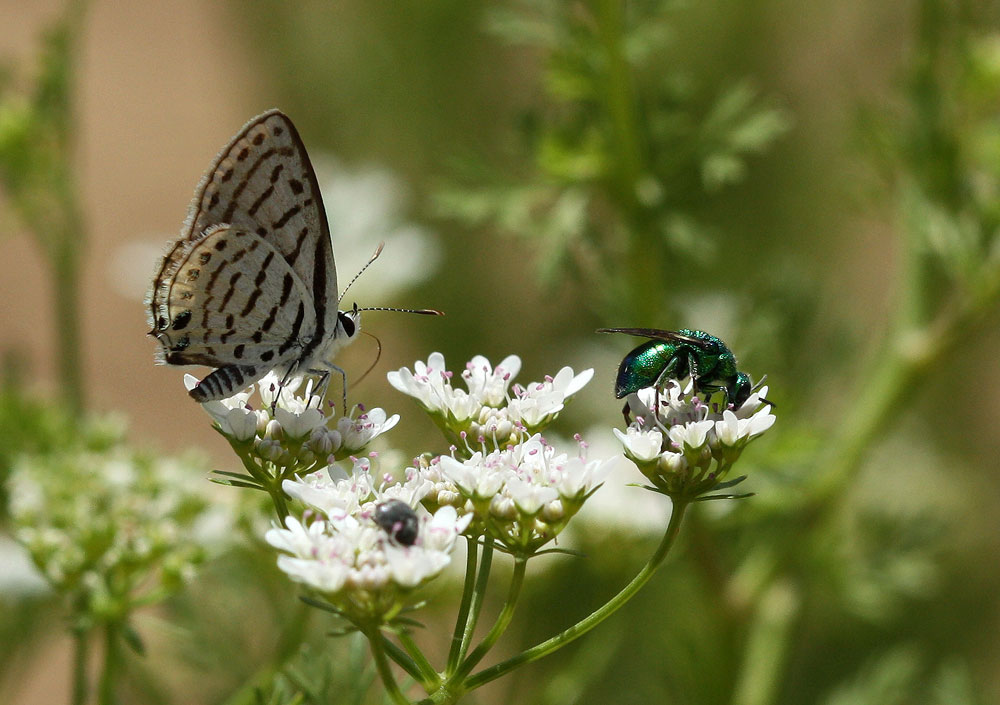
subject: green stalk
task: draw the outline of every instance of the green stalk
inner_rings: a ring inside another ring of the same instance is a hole
[[[446,673],[450,674],[454,672],[462,655],[462,645],[465,641],[464,636],[469,616],[475,584],[475,580],[478,558],[478,542],[472,538],[467,538],[467,556],[466,567],[462,598],[456,621],[446,667]]]
[[[488,536],[484,540],[483,550],[479,568],[479,574],[474,588],[468,617],[464,630],[458,658],[463,658],[467,652],[476,627],[481,610],[491,570],[493,551],[493,538]],[[452,673],[448,672],[449,678]]]
[[[399,629],[397,635],[405,651],[411,658],[417,669],[417,675],[411,674],[424,688],[428,693],[440,685],[442,679],[430,663],[424,654],[413,640],[409,632],[404,629]]]
[[[645,149],[640,131],[640,121],[631,68],[625,55],[623,40],[625,33],[625,3],[621,0],[597,0],[594,4],[598,38],[601,44],[606,68],[603,99],[608,118],[609,137],[613,153],[616,157],[612,201],[617,203],[623,223],[628,230],[628,278],[634,284],[625,290],[630,297],[629,310],[640,319],[649,317],[662,306],[662,268],[659,256],[660,246],[649,229],[644,211],[638,200],[637,187],[644,170]]]
[[[384,649],[384,645],[379,630],[375,627],[364,632],[369,642],[377,670],[388,693],[396,705],[409,705],[409,700],[401,691],[393,675]]]
[[[775,701],[780,681],[778,674],[782,672],[787,659],[791,633],[799,613],[800,599],[794,587],[789,582],[775,582],[758,601],[757,609],[751,624],[743,661],[732,701],[733,705],[768,705]]]
[[[403,669],[415,682],[421,682],[421,677],[420,670],[417,665],[408,653],[390,640],[383,633],[381,636],[383,647],[385,649],[387,656]]]
[[[524,556],[518,556],[515,561],[514,569],[506,601],[494,625],[474,651],[465,660],[450,680],[454,682],[461,683],[470,672],[493,646],[506,630],[512,618],[521,591],[526,570],[527,560]]]
[[[79,323],[80,317],[78,302],[80,298],[79,249],[76,243],[84,236],[75,226],[61,238],[54,248],[52,255],[55,318],[57,339],[58,373],[63,396],[72,413],[77,414],[84,409],[84,386],[82,372],[82,347]]]
[[[614,613],[626,603],[647,583],[664,559],[675,540],[685,512],[689,502],[677,500],[674,504],[670,520],[662,541],[647,563],[629,584],[604,605],[576,624],[557,635],[501,663],[486,669],[467,679],[464,685],[466,691],[477,688],[504,675],[515,668],[543,657],[559,649],[588,632]]]
[[[110,622],[105,625],[104,632],[104,661],[99,683],[99,705],[114,705],[117,701],[115,694],[115,687],[121,663],[121,643],[117,622]]]
[[[281,487],[281,480],[280,475],[276,474],[267,485],[267,490],[273,502],[281,526],[285,528],[285,520],[289,514],[287,504],[283,490]]]
[[[90,641],[90,631],[76,625],[72,630],[73,634],[73,681],[71,705],[85,705],[89,688],[87,668],[89,659]]]

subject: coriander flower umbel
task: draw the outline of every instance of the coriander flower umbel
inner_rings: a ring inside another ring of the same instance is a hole
[[[203,408],[213,419],[215,428],[228,440],[250,475],[246,481],[255,484],[306,473],[333,462],[359,454],[378,436],[394,427],[399,419],[398,415],[389,416],[380,407],[367,411],[360,405],[355,406],[347,416],[339,417],[323,412],[321,396],[312,393],[312,381],[308,382],[302,395],[297,394],[302,378],[292,378],[283,387],[278,375],[272,372],[258,382],[261,408],[255,410],[250,402],[254,386],[227,399],[202,403]],[[184,382],[190,387],[198,381],[193,376],[187,375]]]
[[[405,606],[410,591],[438,575],[449,562],[457,538],[472,520],[471,516],[460,517],[453,507],[442,507],[432,515],[419,505],[419,497],[406,493],[399,485],[376,486],[363,461],[356,461],[354,475],[339,480],[322,471],[301,479],[284,481],[284,491],[313,508],[300,520],[292,516],[286,518],[285,528],[274,528],[267,532],[265,540],[282,552],[277,565],[294,581],[303,583],[319,593],[354,623],[388,622]],[[402,543],[394,533],[376,521],[377,508],[388,501],[403,501],[413,512],[417,533]]]
[[[613,429],[625,449],[626,456],[634,462],[657,490],[672,497],[693,499],[724,485],[725,479],[747,444],[770,428],[775,420],[770,405],[762,400],[767,392],[767,386],[755,392],[737,409],[722,408],[717,404],[707,403],[693,391],[693,384],[689,379],[683,388],[677,381],[670,381],[663,389],[647,388],[629,396],[628,404],[636,420],[624,431]]]
[[[205,557],[212,544],[224,544],[228,539],[231,516],[209,502],[200,483],[201,473],[186,462],[139,454],[117,446],[102,452],[77,450],[42,456],[21,456],[9,478],[10,510],[14,535],[25,546],[38,569],[55,591],[68,598],[75,610],[94,619],[112,621],[124,619],[137,606],[161,600],[182,587]],[[206,529],[218,525],[214,541]]]
[[[416,470],[408,479],[408,484],[421,487],[427,506],[455,506],[460,513],[475,515],[475,520],[469,529],[476,535],[486,532],[512,552],[529,556],[557,536],[612,469],[617,459],[587,461],[582,440],[580,455],[571,456],[559,452],[537,434],[524,442],[501,450],[474,453],[469,459],[461,460],[445,455]]]
[[[521,442],[549,425],[563,408],[566,400],[587,384],[594,374],[592,369],[577,373],[565,366],[553,377],[546,376],[542,382],[533,382],[525,386],[513,384],[513,379],[521,369],[521,360],[513,354],[494,367],[487,358],[477,355],[468,363],[462,375],[466,389],[454,389],[451,384],[453,373],[447,370],[443,354],[435,352],[430,355],[427,362],[416,361],[412,372],[406,367],[387,373],[388,382],[398,390],[415,398],[432,417],[450,442],[459,447],[459,453],[472,453],[469,442],[488,442],[496,449]]]

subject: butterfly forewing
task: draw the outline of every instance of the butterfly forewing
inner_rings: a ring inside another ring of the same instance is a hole
[[[338,294],[332,247],[318,183],[298,132],[287,117],[275,109],[252,119],[221,151],[196,191],[181,238],[165,257],[154,280],[150,300],[152,332],[164,346],[163,360],[171,364],[204,364],[218,367],[239,366],[244,374],[253,367],[257,377],[282,364],[292,368],[315,353],[336,331]],[[222,388],[202,391],[216,398],[230,390]]]

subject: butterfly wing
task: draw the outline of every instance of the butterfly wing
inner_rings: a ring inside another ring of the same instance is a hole
[[[316,328],[315,314],[310,302],[310,292],[269,241],[247,231],[228,226],[212,227],[196,241],[180,240],[168,256],[176,265],[156,293],[159,314],[153,333],[163,346],[163,361],[169,364],[202,364],[217,367],[236,364],[262,366],[261,376],[269,369],[298,357],[310,331]]]
[[[225,225],[251,233],[268,242],[281,256],[310,292],[318,323],[326,332],[333,331],[337,316],[337,282],[330,232],[317,179],[299,134],[289,118],[277,110],[270,110],[250,120],[219,154],[196,191],[182,234],[182,240],[196,241],[212,226]],[[180,253],[171,252],[164,260],[156,280],[161,282],[180,267],[174,260]],[[154,300],[151,313],[154,321],[159,317]]]
[[[218,155],[196,191],[181,238],[165,257],[153,282],[150,298],[151,333],[163,343],[162,361],[172,364],[202,364],[219,367],[257,365],[261,375],[281,364],[307,359],[336,331],[338,295],[332,245],[318,182],[299,134],[290,120],[281,111],[271,110],[249,121]]]

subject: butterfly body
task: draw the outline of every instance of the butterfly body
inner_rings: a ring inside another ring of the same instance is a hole
[[[316,177],[300,137],[290,119],[274,109],[251,120],[220,153],[197,190],[182,235],[165,256],[156,274],[148,300],[151,332],[161,345],[157,362],[179,365],[197,364],[217,368],[189,391],[199,403],[228,397],[273,370],[284,376],[311,372],[326,375],[335,368],[330,361],[336,352],[359,334],[360,311],[340,311],[332,241]]]

